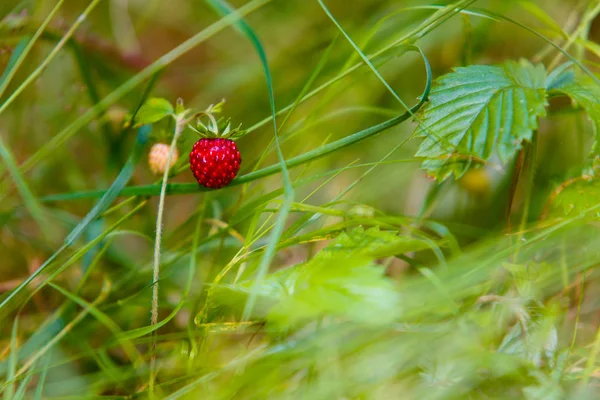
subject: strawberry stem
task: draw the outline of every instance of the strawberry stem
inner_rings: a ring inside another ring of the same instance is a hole
[[[158,207],[156,227],[156,231],[153,262],[153,285],[151,309],[151,326],[155,326],[158,322],[158,306],[159,284],[158,284],[160,269],[160,259],[163,219],[166,190],[170,167],[177,141],[185,126],[185,117],[183,113],[177,116],[174,135],[171,143],[171,147],[169,152],[165,169],[163,175]],[[151,344],[151,360],[149,384],[149,390],[151,398],[154,396],[154,389],[156,366],[157,330],[153,330]]]

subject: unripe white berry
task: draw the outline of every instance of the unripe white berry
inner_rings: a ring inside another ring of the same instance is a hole
[[[170,145],[162,143],[155,143],[152,147],[149,153],[148,159],[148,163],[151,170],[154,174],[158,175],[162,175],[166,169],[168,157],[170,150]],[[171,161],[170,167],[172,167],[178,159],[179,155],[177,148],[175,148],[172,156]]]

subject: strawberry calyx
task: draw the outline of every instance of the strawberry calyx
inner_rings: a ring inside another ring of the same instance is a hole
[[[187,125],[202,138],[210,138],[215,139],[217,138],[234,140],[245,135],[247,131],[242,129],[242,125],[241,124],[236,127],[233,127],[230,118],[216,118],[215,114],[221,113],[224,100],[215,105],[211,105],[205,110],[195,114],[196,126],[191,125],[193,124]]]

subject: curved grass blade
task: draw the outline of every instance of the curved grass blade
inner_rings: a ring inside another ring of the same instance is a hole
[[[286,168],[292,168],[319,159],[340,149],[351,145],[376,135],[407,120],[424,105],[431,89],[432,79],[432,71],[428,59],[423,57],[427,77],[425,88],[418,103],[408,112],[378,124],[297,156],[286,160]],[[280,172],[281,164],[275,164],[249,173],[232,180],[229,186],[234,186],[257,180]],[[44,197],[40,200],[45,202],[95,198],[102,196],[106,190],[97,190],[80,192],[59,194]],[[152,184],[124,188],[120,195],[125,196],[157,196],[160,192],[160,185]],[[208,190],[191,183],[167,184],[167,194],[187,194],[206,191]]]
[[[276,120],[276,112],[272,81],[270,70],[264,49],[258,37],[250,26],[241,17],[236,20],[235,26],[248,38],[255,48],[259,56],[262,63],[267,83],[275,140],[275,144],[279,161],[279,165],[283,176],[284,190],[284,201],[279,210],[279,214],[271,234],[268,245],[259,264],[256,276],[255,285],[254,289],[257,289],[267,273],[270,264],[274,256],[277,243],[283,232],[285,223],[289,214],[294,197],[294,190],[280,145]],[[218,12],[224,16],[238,13],[225,0],[208,0],[209,4],[215,8]],[[242,321],[246,321],[251,313],[257,297],[256,290],[252,290],[244,309],[242,317]]]
[[[462,0],[449,5],[437,7],[438,11],[431,17],[416,28],[399,38],[389,45],[367,56],[371,61],[383,55],[402,44],[414,43],[416,37],[422,37],[424,30],[439,26],[448,20],[460,11],[466,11],[463,9],[476,0]],[[362,61],[353,65],[344,71],[308,93],[300,100],[300,103],[305,102],[358,69],[365,64]],[[272,117],[269,116],[249,127],[247,131],[251,132],[269,123]],[[292,103],[278,111],[277,115],[283,114],[291,109],[295,105]],[[407,8],[400,11],[407,11],[411,8]]]
[[[366,65],[367,65],[378,79],[393,96],[402,106],[408,112],[412,112],[396,92],[382,76],[377,69],[356,43],[352,39],[346,32],[324,4],[323,0],[318,0],[319,4],[334,24],[347,40]],[[432,29],[432,27],[425,23],[422,25],[425,32]],[[423,57],[425,57],[421,48],[417,46],[413,46],[419,51]],[[413,114],[412,117],[416,119],[421,124],[421,118]],[[427,133],[431,136],[438,136],[433,132],[428,131]],[[461,6],[465,7],[475,1],[467,2]],[[455,9],[455,13],[459,13],[460,9],[457,5]],[[412,136],[405,140],[405,142],[412,138]],[[419,37],[423,37],[422,33]],[[435,23],[430,25],[435,26]],[[445,138],[438,138],[443,140]]]
[[[309,78],[292,104],[291,107],[283,119],[279,127],[281,131],[290,117],[309,91],[317,77],[320,75],[326,64],[334,47],[337,42],[338,36],[335,36],[333,40],[330,43],[321,57],[317,65],[311,74]],[[256,162],[252,162],[254,172],[257,169],[267,157],[272,149],[274,142],[274,137],[267,146],[266,150],[262,152],[259,158]],[[276,114],[281,114],[281,111]]]

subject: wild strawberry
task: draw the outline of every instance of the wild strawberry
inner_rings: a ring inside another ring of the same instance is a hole
[[[157,175],[163,174],[166,168],[167,164],[168,156],[171,148],[170,145],[162,143],[155,143],[152,147],[149,153],[148,160],[149,166],[152,172]],[[172,167],[178,159],[179,155],[177,148],[175,148],[171,159],[170,167]]]
[[[190,168],[199,184],[205,187],[213,189],[221,188],[229,184],[235,177],[240,169],[241,161],[241,156],[236,145],[231,139],[217,138],[203,138],[195,143],[190,154]]]
[[[189,157],[191,171],[200,185],[212,189],[222,188],[230,183],[235,177],[239,171],[242,159],[236,145],[232,139],[242,137],[246,132],[239,126],[233,129],[229,119],[216,119],[214,114],[221,112],[223,102],[216,105],[212,105],[205,111],[201,113],[205,121],[198,117],[196,127],[188,126],[202,138],[195,143]]]

